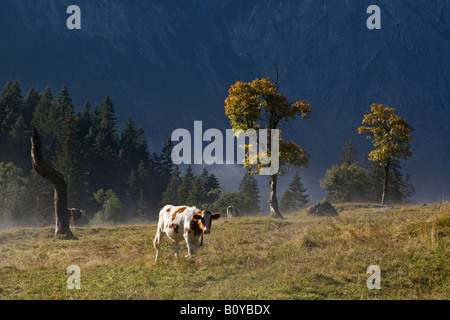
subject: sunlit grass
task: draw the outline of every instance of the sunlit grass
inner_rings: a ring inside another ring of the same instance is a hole
[[[214,222],[211,235],[205,235],[205,244],[192,259],[184,258],[186,247],[181,243],[179,260],[175,260],[168,239],[164,238],[159,262],[154,262],[155,252],[152,242],[156,231],[156,225],[80,228],[72,230],[79,240],[59,240],[54,238],[52,228],[36,229],[19,229],[0,233],[0,299],[450,299],[449,263],[450,241],[450,203],[423,206],[396,207],[383,212],[377,212],[380,207],[364,204],[351,204],[335,205],[340,210],[337,218],[308,217],[305,210],[288,216],[282,220],[265,217],[249,217],[226,220],[222,218]],[[369,290],[366,285],[367,277],[366,270],[369,265],[378,265],[381,269],[381,290]],[[68,290],[66,268],[71,265],[78,265],[81,270],[81,290]]]

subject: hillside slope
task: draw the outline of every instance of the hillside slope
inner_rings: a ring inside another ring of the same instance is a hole
[[[383,212],[376,206],[350,204],[337,206],[341,209],[339,218],[321,218],[307,217],[305,211],[290,215],[284,221],[261,217],[252,217],[229,220],[221,218],[213,224],[212,234],[205,236],[205,245],[193,259],[181,258],[175,262],[167,237],[163,243],[161,259],[155,264],[152,242],[156,229],[156,225],[78,228],[73,231],[80,239],[76,241],[54,240],[52,228],[38,229],[21,229],[0,233],[0,299],[260,299],[450,299],[449,271],[450,255],[450,203],[417,207],[398,207]],[[81,290],[68,290],[66,270],[69,265],[78,265],[81,270]],[[381,268],[381,290],[369,290],[365,284],[369,276],[366,271],[371,264]],[[184,253],[186,249],[183,245],[180,252]]]

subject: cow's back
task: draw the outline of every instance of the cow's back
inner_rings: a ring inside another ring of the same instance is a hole
[[[195,207],[181,206],[166,205],[160,212],[159,219],[159,226],[163,232],[165,232],[168,237],[175,241],[180,241],[184,239],[183,232],[184,234],[185,226],[189,228],[190,221],[196,209]]]

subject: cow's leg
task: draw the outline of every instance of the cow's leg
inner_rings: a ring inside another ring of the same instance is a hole
[[[172,244],[172,249],[174,253],[176,259],[178,259],[179,254],[179,250],[178,243],[175,241],[173,241]]]
[[[158,259],[160,247],[161,241],[163,234],[161,231],[161,228],[158,226],[157,232],[154,240],[153,243],[156,250],[156,254],[155,261],[159,260]]]
[[[192,242],[193,242],[193,239],[190,238],[192,237],[190,233],[188,233],[185,237],[188,253],[189,254],[185,256],[191,258],[192,256],[196,251],[196,249]]]

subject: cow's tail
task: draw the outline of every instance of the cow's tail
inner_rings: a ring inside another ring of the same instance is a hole
[[[156,250],[159,250],[160,244],[162,233],[162,227],[161,223],[158,223],[158,225],[156,235],[154,239],[153,244]]]

